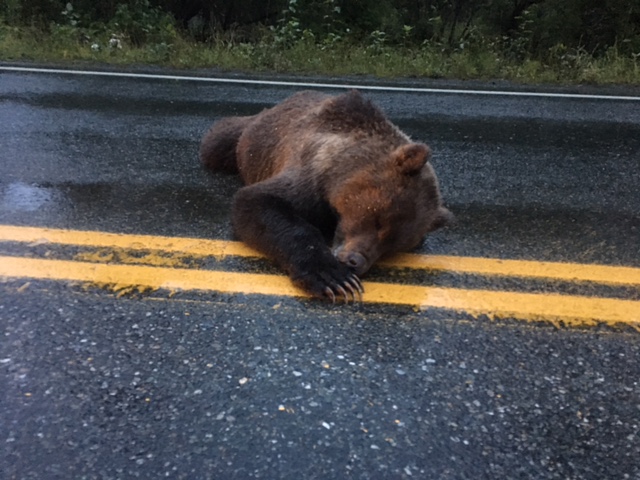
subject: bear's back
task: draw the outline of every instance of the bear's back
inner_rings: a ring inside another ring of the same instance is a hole
[[[274,176],[285,168],[299,152],[298,148],[305,140],[299,136],[311,133],[313,127],[311,118],[318,112],[323,101],[329,97],[325,95],[310,91],[305,91],[296,94],[272,108],[264,110],[254,117],[253,121],[247,126],[240,137],[236,151],[239,172],[245,184],[252,184]]]
[[[358,168],[360,163],[374,160],[381,149],[390,151],[399,145],[408,142],[409,138],[393,125],[373,103],[361,96],[359,92],[353,90],[338,96],[330,96],[311,91],[300,92],[281,103],[256,115],[241,135],[237,149],[238,169],[246,185],[272,178],[285,170],[292,175],[297,171],[304,170],[306,175],[316,175],[322,171],[344,173],[345,169]]]

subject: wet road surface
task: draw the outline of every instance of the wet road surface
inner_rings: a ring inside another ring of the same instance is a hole
[[[458,226],[433,234],[410,261],[377,266],[367,279],[372,293],[381,284],[381,302],[334,306],[300,298],[269,263],[232,243],[228,213],[237,178],[202,172],[196,157],[199,138],[216,117],[256,113],[301,88],[280,86],[207,84],[203,82],[0,72],[0,324],[3,334],[0,346],[0,469],[7,478],[530,478],[640,478],[640,345],[637,330],[640,299],[640,102],[624,100],[372,92],[368,93],[408,135],[431,144],[445,200],[458,218]],[[450,298],[460,292],[482,292],[462,308]],[[183,275],[204,275],[214,285],[190,287]],[[265,296],[253,289],[259,276],[277,290]],[[546,267],[558,270],[567,262],[575,266],[551,279]],[[570,314],[542,311],[567,302]],[[221,240],[222,253],[197,240]],[[530,310],[510,311],[527,299],[534,302]],[[432,303],[437,292],[447,294],[443,304]],[[217,277],[219,271],[240,276]]]

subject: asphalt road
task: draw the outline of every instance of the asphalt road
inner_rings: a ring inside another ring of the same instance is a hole
[[[442,309],[372,304],[337,306],[289,296],[161,290],[143,293],[92,284],[24,277],[17,271],[0,281],[0,473],[7,479],[241,478],[640,479],[640,338],[632,315],[628,326],[573,328],[557,322],[528,322]],[[230,240],[229,203],[239,183],[234,177],[206,174],[197,163],[198,139],[216,117],[256,113],[302,88],[295,86],[211,83],[197,81],[0,71],[0,227],[31,227]],[[446,204],[457,215],[458,226],[435,233],[422,245],[421,254],[640,267],[640,100],[374,91],[366,93],[408,134],[431,145]],[[379,268],[370,273],[373,281],[516,292],[610,298],[634,302],[640,300],[639,284],[608,285],[453,274],[438,275]],[[75,246],[13,240],[0,242],[0,258],[57,259],[125,262],[124,252]],[[265,260],[239,258],[196,262],[197,267],[278,274]]]

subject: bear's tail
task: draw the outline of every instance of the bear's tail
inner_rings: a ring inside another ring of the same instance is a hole
[[[232,173],[237,173],[238,169],[236,159],[236,149],[239,138],[246,127],[254,117],[249,116],[245,117],[230,117],[224,118],[216,122],[204,136],[201,142],[199,152],[199,157],[201,162],[205,167],[215,171],[220,171]]]

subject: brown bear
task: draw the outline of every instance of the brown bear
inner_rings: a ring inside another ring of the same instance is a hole
[[[436,175],[428,161],[432,152],[425,144],[415,143],[387,119],[380,109],[356,90],[337,96],[331,96],[309,91],[297,93],[274,107],[252,116],[224,118],[214,124],[202,139],[199,155],[203,165],[216,171],[239,172],[246,186],[237,191],[233,201],[232,220],[235,236],[273,260],[288,272],[295,284],[313,296],[335,300],[337,295],[347,300],[362,296],[363,289],[359,279],[381,255],[412,249],[419,245],[426,234],[446,224],[452,215],[442,204]]]

